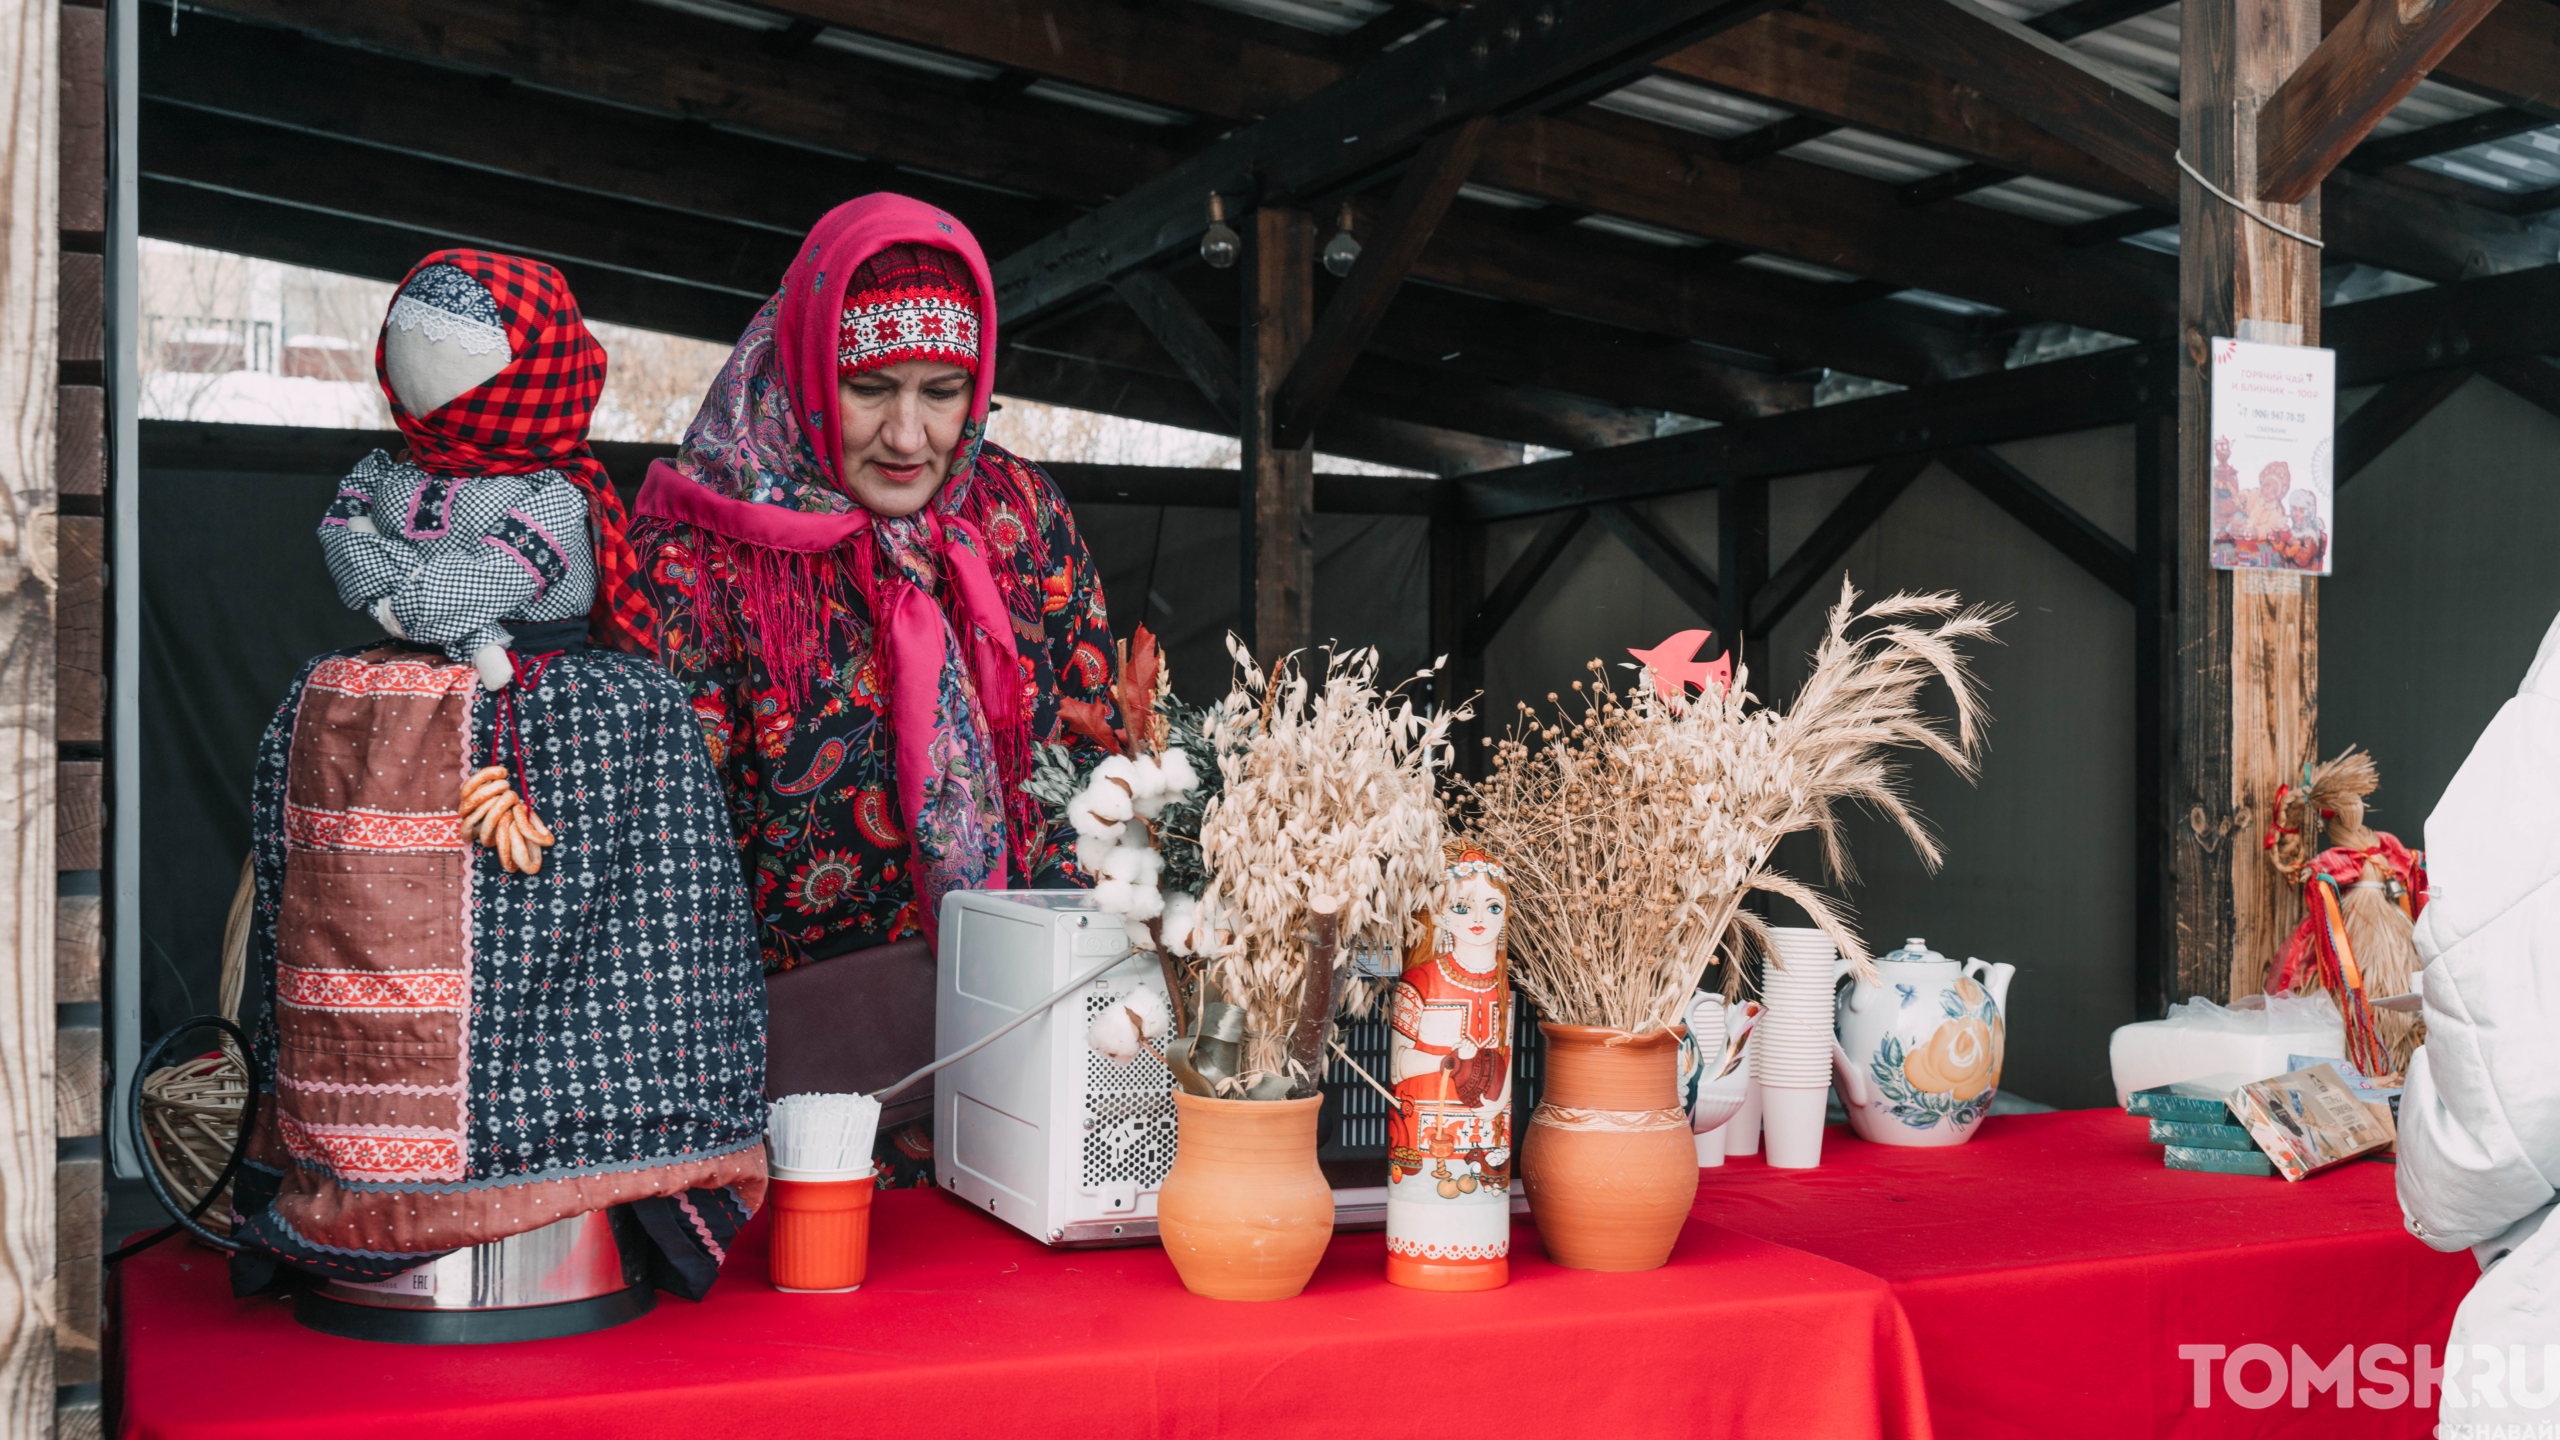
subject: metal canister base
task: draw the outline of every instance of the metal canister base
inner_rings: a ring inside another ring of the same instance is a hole
[[[648,1237],[625,1207],[614,1207],[574,1216],[503,1240],[465,1248],[384,1281],[367,1284],[330,1280],[301,1297],[296,1312],[305,1325],[332,1334],[405,1343],[491,1343],[568,1335],[618,1324],[648,1312],[655,1296],[647,1280]]]
[[[319,1291],[305,1293],[296,1300],[296,1318],[306,1328],[341,1337],[390,1343],[431,1345],[490,1344],[566,1337],[609,1328],[650,1313],[656,1298],[653,1287],[644,1283],[616,1292],[571,1302],[488,1310],[402,1308],[349,1303]]]

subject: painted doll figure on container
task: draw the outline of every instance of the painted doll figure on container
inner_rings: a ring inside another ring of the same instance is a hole
[[[1390,1118],[1387,1279],[1414,1288],[1460,1292],[1496,1288],[1507,1282],[1510,1227],[1512,998],[1507,969],[1508,886],[1501,864],[1475,845],[1452,845],[1447,853],[1448,899],[1409,956],[1392,996],[1391,1074],[1398,1105]]]
[[[650,1238],[649,1270],[662,1289],[699,1299],[764,1189],[764,1007],[749,904],[720,782],[684,689],[645,653],[655,627],[611,485],[586,442],[606,363],[557,270],[517,257],[454,249],[423,260],[394,296],[376,363],[406,450],[361,461],[324,514],[319,536],[345,603],[380,620],[388,637],[314,658],[282,701],[257,753],[251,806],[255,896],[250,947],[254,1045],[275,1083],[236,1183],[234,1284],[241,1294],[313,1279],[373,1285],[452,1253],[622,1205]]]

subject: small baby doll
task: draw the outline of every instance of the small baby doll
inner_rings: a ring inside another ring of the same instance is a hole
[[[486,690],[503,690],[513,679],[513,629],[584,621],[594,600],[595,570],[588,535],[588,501],[581,488],[559,469],[504,475],[439,474],[376,449],[344,479],[318,530],[326,562],[346,605],[371,615],[393,636],[438,648],[476,669]],[[395,297],[382,332],[383,369],[391,390],[409,415],[426,416],[480,388],[514,358],[495,300],[479,281],[450,263],[420,268]]]

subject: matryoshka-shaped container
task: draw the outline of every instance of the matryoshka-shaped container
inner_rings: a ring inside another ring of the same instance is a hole
[[[1448,895],[1411,951],[1391,997],[1390,1076],[1397,1103],[1390,1117],[1386,1279],[1413,1288],[1446,1291],[1488,1290],[1507,1283],[1513,1143],[1511,1064],[1513,1013],[1507,962],[1508,885],[1502,866],[1478,846],[1452,844],[1445,853]]]
[[[1960,964],[1928,948],[1924,939],[1912,937],[1904,947],[1875,961],[1878,982],[1870,986],[1845,977],[1836,1015],[1835,1079],[1852,1128],[1862,1139],[1885,1144],[1926,1147],[1960,1144],[1971,1138],[1996,1096],[2005,1050],[2005,1001],[2014,966],[1970,959]]]

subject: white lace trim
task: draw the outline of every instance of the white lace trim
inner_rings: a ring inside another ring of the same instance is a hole
[[[427,305],[404,294],[395,298],[387,322],[404,331],[422,330],[431,344],[455,339],[463,351],[474,356],[483,356],[507,350],[507,335],[504,328]]]

